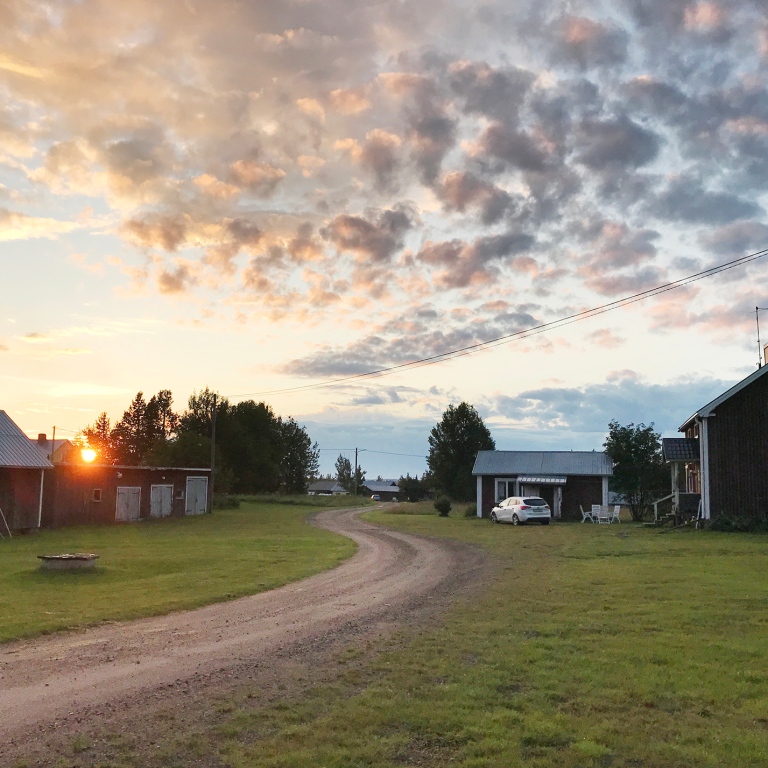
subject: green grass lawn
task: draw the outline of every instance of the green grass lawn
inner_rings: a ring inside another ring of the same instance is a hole
[[[257,710],[242,702],[211,743],[232,768],[302,768],[306,766],[388,768],[395,766],[529,766],[533,768],[709,768],[765,766],[768,753],[768,537],[693,531],[662,534],[629,524],[606,526],[571,524],[523,527],[495,526],[484,520],[375,512],[366,517],[402,530],[476,543],[491,552],[498,566],[479,596],[457,603],[440,628],[423,631],[348,672],[332,685],[313,689],[308,695]]]
[[[306,524],[306,515],[320,507],[344,505],[337,499],[303,497],[304,505],[279,503],[263,498],[243,503],[240,509],[216,510],[213,515],[155,520],[130,525],[69,528],[0,540],[0,641],[105,621],[160,614],[268,590],[337,565],[354,552],[355,545],[349,540]],[[41,571],[37,555],[89,551],[101,555],[94,571]]]

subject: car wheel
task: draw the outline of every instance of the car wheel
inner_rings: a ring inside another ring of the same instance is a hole
[[[516,526],[520,524],[520,520],[517,514],[515,512],[512,516],[512,524]]]
[[[541,524],[544,525],[548,525],[550,521],[548,520],[541,520]]]
[[[493,510],[490,514],[490,519],[492,523],[498,523],[499,521],[498,517],[494,511]]]

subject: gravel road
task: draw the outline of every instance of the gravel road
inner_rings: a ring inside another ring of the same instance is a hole
[[[355,555],[336,568],[269,592],[157,618],[108,624],[91,629],[0,645],[0,742],[13,754],[35,734],[66,720],[82,723],[92,714],[114,709],[114,702],[151,699],[150,692],[219,674],[244,665],[264,665],[264,661],[318,638],[328,637],[337,627],[390,621],[409,604],[428,601],[431,594],[445,593],[445,585],[479,566],[481,554],[455,542],[418,537],[377,527],[359,520],[360,509],[324,511],[313,518],[316,525],[351,538],[359,545]]]

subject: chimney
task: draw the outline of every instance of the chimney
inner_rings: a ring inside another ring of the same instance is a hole
[[[46,433],[39,433],[38,436],[37,441],[38,445],[45,445],[47,442],[47,438]]]

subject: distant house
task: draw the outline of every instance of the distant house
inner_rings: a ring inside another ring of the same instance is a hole
[[[42,527],[57,527],[77,525],[139,521],[143,519],[202,514],[208,511],[208,495],[210,468],[178,468],[87,464],[74,463],[57,465],[46,475],[42,511]]]
[[[74,444],[69,439],[64,439],[48,440],[46,433],[40,433],[36,439],[27,438],[32,442],[40,449],[53,464],[58,464],[70,462],[76,449]]]
[[[473,474],[477,479],[477,517],[488,517],[493,507],[500,501],[511,496],[531,495],[543,498],[549,503],[554,518],[581,519],[580,507],[586,509],[593,504],[608,504],[608,481],[613,472],[612,461],[606,453],[593,451],[494,451],[479,451],[474,465]]]
[[[381,501],[397,501],[400,494],[400,490],[395,480],[370,481],[366,480],[363,487],[367,496],[378,495]]]
[[[10,530],[28,530],[40,528],[43,498],[43,482],[45,471],[51,469],[52,465],[45,455],[22,431],[4,411],[0,411],[0,508]],[[0,533],[6,533],[6,528],[0,517]]]
[[[686,437],[663,439],[664,457],[673,467],[673,495],[677,494],[680,506],[696,509],[700,498],[702,520],[713,520],[720,516],[735,517],[768,517],[768,366],[765,365],[698,410],[678,428]]]
[[[335,480],[320,480],[310,484],[307,491],[309,495],[345,495],[349,492]]]

